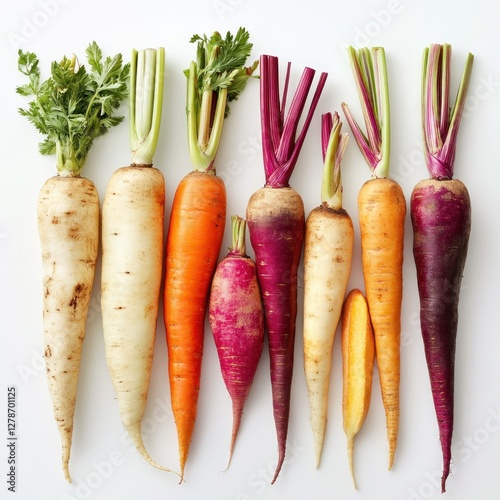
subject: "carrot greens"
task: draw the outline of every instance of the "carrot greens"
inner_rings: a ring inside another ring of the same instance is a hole
[[[127,84],[129,72],[129,64],[123,64],[121,54],[103,59],[102,52],[96,42],[92,42],[86,49],[87,60],[90,67],[89,72],[84,65],[80,65],[75,55],[71,58],[64,57],[60,62],[53,62],[51,66],[51,76],[42,82],[38,59],[35,53],[19,51],[18,70],[28,77],[28,83],[20,86],[15,90],[22,96],[34,96],[27,109],[19,109],[20,114],[27,118],[45,138],[39,145],[40,153],[44,155],[56,154],[58,174],[63,175],[78,176],[84,165],[93,142],[96,138],[105,134],[111,128],[122,122],[124,116],[113,116],[114,111],[118,108],[128,93]]]
[[[341,133],[342,123],[337,112],[333,113],[323,113],[321,122],[322,126],[322,148],[324,165],[321,189],[321,201],[327,206],[335,210],[340,210],[342,207],[342,195],[341,164],[344,153],[347,146],[348,138],[348,133]]]
[[[164,88],[165,54],[164,48],[157,49],[133,50],[131,59],[129,104],[130,112],[130,122],[129,126],[132,155],[132,163],[149,165],[153,164],[153,157],[157,146],[159,135]]]
[[[422,76],[422,123],[426,163],[432,178],[452,178],[458,130],[462,116],[473,66],[473,54],[468,54],[453,109],[449,104],[450,82],[451,48],[449,44],[434,44],[424,49]]]
[[[248,67],[243,66],[250,54],[253,44],[249,42],[249,32],[240,27],[235,36],[228,31],[224,39],[218,32],[214,32],[211,37],[195,35],[191,38],[191,43],[197,43],[196,61],[192,61],[185,74],[188,79],[188,95],[187,104],[188,126],[188,138],[189,148],[193,165],[196,170],[215,172],[214,162],[221,138],[224,119],[229,115],[229,103],[238,99],[239,95],[244,89],[248,80],[252,76],[258,65],[258,60]]]
[[[307,67],[304,69],[291,103],[290,108],[285,117],[285,109],[291,68],[291,64],[287,64],[287,69],[282,97],[280,103],[278,60],[276,56],[263,55],[261,59],[261,114],[264,166],[267,185],[274,187],[287,187],[292,174],[327,77],[326,73],[321,74],[306,116],[300,132],[298,133],[299,120],[306,104],[307,97],[315,75],[315,70]]]
[[[350,47],[348,53],[355,81],[359,96],[366,128],[366,132],[363,132],[351,113],[348,105],[342,102],[342,108],[359,148],[370,168],[374,177],[388,177],[390,154],[390,112],[387,67],[384,48],[375,46],[371,51],[367,48],[355,49]]]

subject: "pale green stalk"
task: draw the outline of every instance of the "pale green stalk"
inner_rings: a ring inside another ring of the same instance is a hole
[[[389,91],[385,50],[381,47],[375,47],[370,50],[366,48],[357,50],[350,46],[348,53],[356,85],[360,99],[366,130],[365,134],[353,117],[347,105],[342,102],[342,107],[359,148],[371,170],[373,177],[384,178],[389,176],[390,152],[390,112]]]
[[[231,216],[232,226],[232,246],[230,249],[230,251],[239,255],[244,256],[246,255],[246,244],[245,240],[246,234],[246,220],[236,215]]]
[[[190,42],[197,42],[197,54],[196,61],[192,61],[188,69],[184,72],[187,78],[187,121],[188,145],[192,164],[195,170],[215,175],[215,160],[221,140],[224,120],[229,115],[229,102],[236,100],[245,87],[248,79],[257,67],[258,61],[248,68],[244,66],[246,60],[253,45],[249,41],[249,34],[244,28],[240,28],[235,36],[228,32],[224,39],[217,31],[210,37],[194,35]]]
[[[164,89],[165,55],[164,48],[140,50],[132,50],[131,65],[129,106],[130,108],[130,122],[129,127],[132,158],[132,164],[143,165],[152,165],[158,141],[160,128]]]
[[[342,210],[342,181],[340,164],[348,142],[348,135],[345,133],[341,133],[342,124],[337,113],[333,114],[333,122],[328,142],[324,157],[324,164],[321,189],[321,199],[323,204],[334,210]]]

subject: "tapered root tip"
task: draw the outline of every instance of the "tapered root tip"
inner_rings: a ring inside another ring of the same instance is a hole
[[[228,470],[231,463],[232,458],[236,440],[240,426],[243,412],[243,402],[237,401],[233,401],[232,405],[233,417],[232,433],[230,445],[229,450],[229,457],[227,466],[225,470],[226,471]]]
[[[315,468],[318,469],[320,465],[321,461],[323,444],[323,440],[319,438],[319,436],[315,434],[314,453],[315,451]]]
[[[388,466],[388,470],[389,472],[392,468],[394,463],[394,459],[395,451],[394,447],[390,447],[389,451]]]
[[[446,482],[450,472],[450,467],[449,463],[445,463],[441,480],[441,493],[445,493],[446,491]]]
[[[72,432],[61,432],[62,443],[62,467],[65,478],[69,484],[72,482],[69,470],[69,465],[71,445],[71,438]]]
[[[284,452],[280,452],[278,462],[273,479],[272,478],[271,484],[274,484],[281,470],[284,460]]]
[[[179,484],[181,484],[184,482],[185,464],[186,466],[187,456],[187,452],[183,453],[182,454],[181,452],[179,461],[180,463],[180,472],[179,476],[180,476]]]
[[[357,490],[357,485],[355,477],[354,466],[354,437],[353,435],[349,435],[348,437],[347,435],[347,449],[349,466],[352,479],[353,483],[354,489]]]
[[[140,430],[140,423],[139,426],[135,426],[127,428],[127,431],[130,439],[142,457],[151,465],[158,469],[178,475],[180,478],[181,483],[183,479],[183,473],[181,474],[171,469],[165,467],[159,464],[151,458],[145,447]]]
[[[69,484],[70,483],[73,482],[72,481],[69,470],[69,466],[68,461],[64,461],[63,459],[63,470],[65,478]]]

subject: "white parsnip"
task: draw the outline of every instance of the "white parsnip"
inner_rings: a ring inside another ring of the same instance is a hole
[[[99,221],[100,205],[97,191],[93,183],[80,175],[94,140],[122,121],[123,117],[112,115],[127,93],[128,64],[123,65],[121,54],[104,59],[100,49],[94,41],[86,50],[90,71],[77,62],[76,55],[51,64],[51,76],[42,83],[38,57],[34,53],[19,51],[18,68],[28,81],[15,89],[19,95],[32,98],[27,108],[18,110],[46,137],[38,146],[42,155],[55,155],[58,175],[47,179],[39,193],[37,212],[43,271],[43,326],[44,354],[49,390],[53,405],[53,411],[62,440],[62,465],[65,478],[71,483],[69,465],[81,354],[86,331],[86,322],[94,280],[99,241]]]
[[[49,391],[52,400],[54,414],[61,437],[63,470],[66,478],[70,482],[69,465],[78,377],[83,341],[85,336],[86,320],[93,286],[99,239],[99,200],[95,186],[90,180],[80,177],[58,176],[47,179],[40,192],[38,203],[38,224],[42,255],[43,281],[43,319],[44,355]]]
[[[132,443],[147,462],[160,469],[170,471],[152,459],[146,449],[142,438],[141,425],[146,406],[152,368],[163,266],[165,183],[163,173],[153,166],[153,157],[157,144],[161,119],[164,73],[164,48],[132,51],[131,66],[130,112],[130,136],[132,156],[132,165],[117,169],[112,175],[108,184],[103,205],[102,226],[102,250],[101,303],[106,360],[115,392],[122,421]]]
[[[106,358],[116,394],[122,420],[132,442],[149,463],[162,468],[151,459],[145,449],[141,433],[141,423],[146,406],[156,334],[159,298],[162,273],[165,188],[163,174],[154,167],[129,166],[117,170],[110,179],[103,204],[101,303]]]

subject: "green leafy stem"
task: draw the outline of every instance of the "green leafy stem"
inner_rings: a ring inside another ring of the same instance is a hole
[[[65,57],[59,62],[51,63],[51,76],[42,83],[38,57],[33,53],[19,50],[18,67],[19,71],[28,78],[28,83],[17,87],[16,92],[25,97],[33,96],[26,109],[20,108],[19,113],[28,119],[45,138],[39,145],[40,153],[44,155],[56,155],[58,174],[63,175],[78,176],[81,172],[94,140],[122,122],[124,116],[113,116],[114,112],[120,105],[128,94],[129,64],[123,64],[121,54],[103,59],[102,51],[96,43],[92,42],[85,51],[90,70],[79,64],[76,57],[69,58]]]

